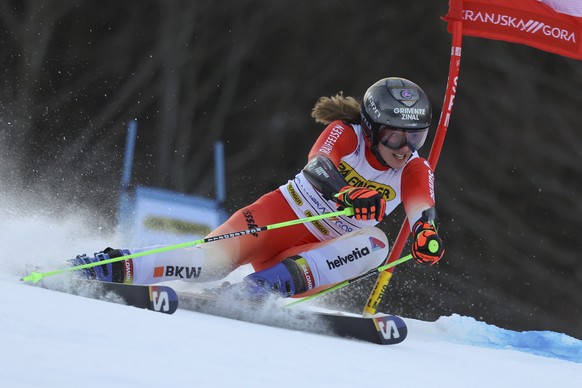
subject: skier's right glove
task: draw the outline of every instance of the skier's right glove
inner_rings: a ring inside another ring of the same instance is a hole
[[[432,223],[426,221],[421,218],[420,220],[416,222],[412,229],[412,235],[414,239],[411,251],[413,258],[420,264],[424,264],[433,265],[439,261],[444,255],[444,247],[441,239],[438,235],[435,228]]]
[[[345,186],[333,197],[339,206],[344,207],[352,207],[354,210],[354,215],[357,220],[362,220],[366,221],[371,220],[377,220],[379,223],[383,218],[385,214],[386,204],[385,200],[379,192],[363,187]]]

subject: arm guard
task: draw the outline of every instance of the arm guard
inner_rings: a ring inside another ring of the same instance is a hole
[[[340,191],[344,187],[348,185],[348,184],[331,160],[325,156],[321,155],[317,155],[308,162],[308,164],[304,167],[303,172],[309,182],[328,200],[335,200],[334,195]]]

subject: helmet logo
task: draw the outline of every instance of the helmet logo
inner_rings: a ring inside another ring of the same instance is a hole
[[[404,90],[401,90],[400,94],[403,99],[407,99],[408,100],[412,98],[413,96],[412,92],[411,91],[407,89],[402,89]]]
[[[424,108],[394,108],[393,111],[396,115],[400,115],[401,120],[410,120],[419,121],[421,115],[424,116],[426,115],[426,112]]]
[[[381,114],[372,96],[369,96],[368,98],[368,102],[370,107],[375,115],[379,118],[381,115]]]
[[[407,107],[411,107],[417,103],[420,97],[418,90],[407,88],[390,88],[390,92],[395,99]]]

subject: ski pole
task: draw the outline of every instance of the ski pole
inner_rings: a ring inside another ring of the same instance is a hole
[[[96,262],[61,269],[42,273],[37,272],[33,272],[29,275],[22,278],[21,281],[29,281],[35,283],[46,277],[59,274],[102,265],[153,254],[160,253],[207,243],[246,235],[300,224],[315,221],[322,219],[340,216],[352,216],[354,212],[353,208],[346,208],[340,211],[322,214],[314,216],[292,220],[265,226],[257,227],[246,230],[208,237],[193,241],[166,246],[133,254],[118,257]]]
[[[317,297],[326,294],[330,292],[344,287],[348,285],[372,276],[377,273],[381,273],[386,270],[404,262],[412,258],[412,254],[410,254],[399,259],[385,265],[379,266],[381,267],[374,268],[369,271],[354,278],[344,281],[324,290],[317,293],[289,303],[283,306],[286,308]]]

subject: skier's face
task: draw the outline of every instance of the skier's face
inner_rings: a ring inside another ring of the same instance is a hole
[[[417,130],[411,130],[409,131],[384,125],[379,129],[379,141],[378,148],[381,155],[386,163],[393,168],[402,168],[412,154],[413,150],[417,150],[424,144],[428,132],[428,128]]]

